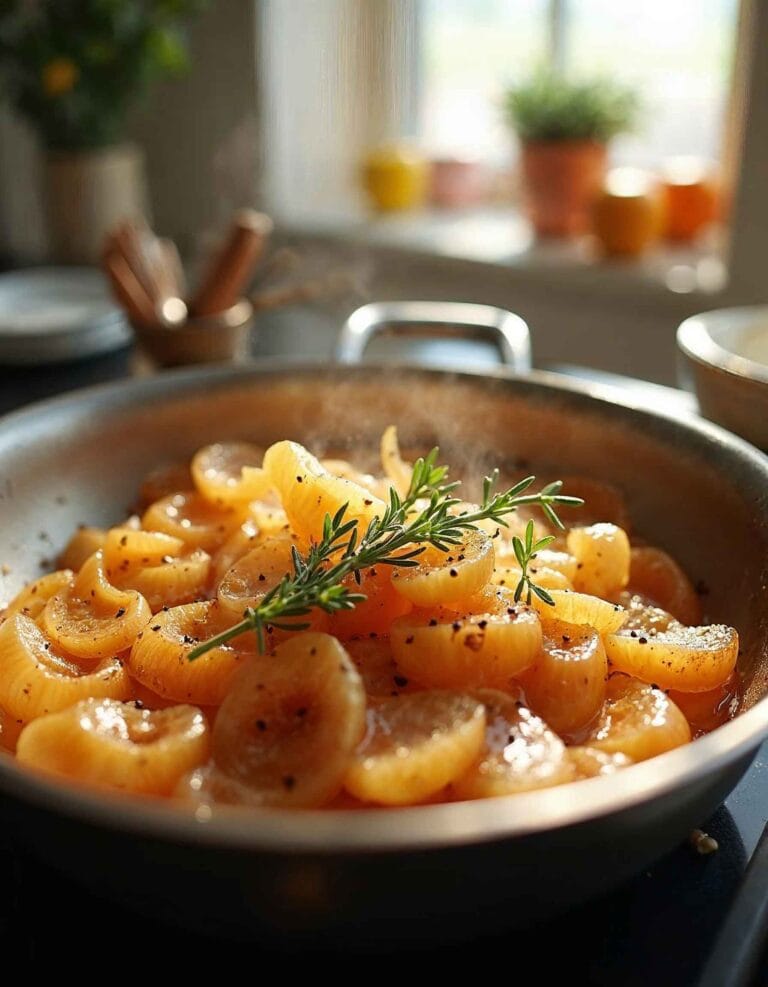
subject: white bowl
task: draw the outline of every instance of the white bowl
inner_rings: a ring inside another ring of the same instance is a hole
[[[704,415],[747,439],[758,447],[768,451],[768,305],[715,310],[694,316],[684,321],[678,329],[677,341],[691,374],[701,410]]]

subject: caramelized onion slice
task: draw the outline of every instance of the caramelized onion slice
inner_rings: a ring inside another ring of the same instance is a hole
[[[565,590],[553,590],[548,591],[554,602],[553,606],[533,595],[531,601],[532,605],[544,619],[556,619],[575,624],[583,624],[592,627],[601,634],[609,634],[619,629],[625,620],[626,614],[621,606],[587,594]]]
[[[535,662],[541,651],[542,637],[540,620],[533,609],[514,603],[511,597],[500,590],[489,609],[487,603],[480,612],[459,614],[443,609],[415,611],[394,621],[390,630],[393,654],[406,675],[423,685],[438,688],[472,688],[482,686],[508,689],[512,680]]]
[[[555,620],[543,622],[543,648],[537,662],[520,677],[528,705],[559,734],[571,737],[588,726],[598,714],[603,704],[607,671],[606,653],[600,635],[588,625],[577,625]]]
[[[255,656],[241,669],[219,711],[213,732],[213,754],[217,769],[249,789],[253,803],[267,806],[310,807],[323,805],[339,792],[353,752],[364,732],[366,699],[361,677],[339,641],[323,633],[303,633],[284,641],[272,655]]]
[[[22,731],[17,744],[17,756],[20,763],[87,783],[136,793],[168,796],[172,794],[181,777],[207,759],[209,746],[208,728],[202,712],[190,706],[177,706],[158,711],[140,710],[133,705],[109,700],[88,699],[57,713],[36,720]]]
[[[396,590],[413,604],[420,607],[448,606],[457,601],[465,601],[481,591],[490,581],[494,570],[494,553],[492,540],[484,531],[470,531],[461,544],[452,546],[447,553],[428,546],[417,558],[417,566],[396,569],[392,574],[392,583]]]
[[[713,625],[697,627],[686,627],[680,624],[673,624],[666,630],[652,634],[624,628],[617,633],[606,636],[605,641],[607,655],[614,669],[665,689],[674,689],[684,692],[705,692],[715,688],[728,680],[735,668],[739,649],[738,633],[733,628],[723,625]]]
[[[113,585],[106,576],[101,550],[84,564],[72,585],[52,595],[42,612],[41,619],[44,630],[54,643],[66,652],[84,659],[106,658],[118,654],[131,646],[138,633],[151,617],[151,610],[145,598],[135,590],[122,590]]]
[[[6,607],[3,615],[6,619],[17,614],[27,616],[34,620],[38,618],[50,598],[55,594],[71,586],[74,580],[74,573],[69,569],[62,569],[43,576],[22,588]]]
[[[271,489],[269,477],[262,468],[263,451],[251,443],[241,442],[228,442],[209,445],[199,450],[192,459],[191,470],[193,480],[198,491],[210,502],[219,506],[241,506],[268,495]]]
[[[631,550],[629,585],[632,591],[650,598],[661,608],[667,611],[683,624],[690,625],[699,625],[702,619],[702,611],[700,599],[687,575],[673,558],[662,550],[651,547],[638,547]]]
[[[606,690],[606,701],[600,718],[586,743],[590,747],[612,754],[621,753],[635,761],[641,761],[687,743],[691,738],[690,728],[684,715],[663,691],[625,675],[615,675],[610,678]]]
[[[342,506],[347,505],[345,519],[357,518],[363,530],[375,515],[382,517],[386,504],[368,490],[351,481],[329,473],[311,453],[298,443],[282,440],[268,448],[264,457],[264,468],[280,495],[284,509],[294,530],[302,537],[316,537],[323,529],[324,515],[335,516]]]
[[[12,718],[26,722],[43,715],[61,710],[80,700],[92,697],[127,699],[131,693],[130,680],[121,660],[117,657],[111,656],[86,665],[57,648],[32,619],[20,613],[0,624],[0,704]]]
[[[459,799],[473,799],[494,797],[561,784],[576,778],[576,770],[567,755],[565,745],[546,723],[523,704],[520,691],[508,693],[490,689],[476,690],[472,696],[481,701],[485,709],[486,726],[483,749],[469,770],[451,786],[452,797]]]
[[[628,537],[623,529],[613,524],[599,523],[586,527],[574,527],[567,534],[567,549],[577,560],[577,568],[573,577],[574,589],[603,598],[625,587],[629,579],[630,565],[630,547]]]
[[[137,637],[129,653],[128,666],[131,676],[147,688],[168,700],[196,705],[213,706],[220,704],[230,689],[233,677],[242,663],[256,648],[255,634],[245,634],[207,652],[192,662],[188,656],[195,646],[232,626],[232,622],[213,601],[203,601],[173,607],[156,614]]]
[[[422,802],[435,795],[466,772],[480,752],[485,732],[485,717],[483,704],[469,695],[445,691],[432,690],[382,700],[369,710],[368,734],[357,751],[345,777],[345,789],[360,800],[386,805],[404,805]]]

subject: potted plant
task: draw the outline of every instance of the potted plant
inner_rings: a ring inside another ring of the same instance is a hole
[[[588,229],[590,206],[600,189],[605,173],[608,141],[616,135],[631,128],[637,116],[638,102],[634,92],[609,80],[570,81],[552,72],[541,72],[524,84],[507,91],[504,104],[507,119],[522,143],[521,163],[526,204],[534,228],[539,236],[569,236]]]
[[[52,253],[57,260],[76,262],[97,260],[105,231],[126,216],[135,216],[146,211],[143,159],[140,149],[123,141],[128,111],[152,79],[179,73],[187,66],[186,42],[181,30],[184,20],[204,6],[204,0],[6,0],[0,9],[0,78],[3,94],[36,131],[46,152],[47,206]]]

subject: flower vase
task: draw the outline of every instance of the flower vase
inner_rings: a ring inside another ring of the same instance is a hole
[[[50,152],[46,164],[47,212],[51,259],[58,263],[89,264],[98,263],[106,233],[122,220],[148,217],[148,209],[143,152],[136,145],[124,144],[94,150],[70,152]]]

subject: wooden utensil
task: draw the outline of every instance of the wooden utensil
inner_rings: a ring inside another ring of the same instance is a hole
[[[171,239],[165,238],[159,238],[159,243],[164,265],[172,280],[175,295],[182,299],[187,293],[186,279],[184,269],[176,244]]]
[[[181,297],[180,275],[181,267],[175,247],[168,241],[163,245],[146,223],[125,221],[107,237],[104,264],[116,295],[133,321],[139,321],[145,325],[159,325],[169,329],[183,325],[187,317],[187,308]]]
[[[113,249],[119,252],[123,257],[148,298],[152,300],[153,304],[157,304],[160,294],[153,262],[149,255],[147,230],[139,228],[137,224],[131,221],[123,221],[112,233],[108,238],[108,249]]]
[[[198,287],[189,306],[190,314],[197,316],[214,314],[223,311],[233,305],[244,289],[256,265],[263,255],[273,226],[272,220],[264,214],[245,208],[236,214],[232,227],[223,245],[215,254]]]
[[[158,323],[158,313],[154,303],[122,252],[114,247],[109,247],[103,255],[102,263],[109,280],[116,299],[126,312],[131,320],[149,327]]]

